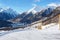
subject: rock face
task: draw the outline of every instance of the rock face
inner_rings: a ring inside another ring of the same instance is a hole
[[[51,12],[55,9],[50,8],[44,9],[39,12],[33,13],[35,12],[29,11],[28,14],[25,15],[20,21],[20,22],[24,23],[28,23],[29,24],[36,21],[43,19],[46,17],[50,16],[52,13]],[[27,12],[26,11],[26,13],[27,13]]]
[[[16,12],[12,10],[14,9],[9,8],[7,9],[0,9],[0,19],[3,20],[9,20],[14,18],[19,14]]]
[[[57,24],[58,20],[58,15],[60,12],[59,8],[60,8],[60,7],[57,7],[56,9],[48,8],[44,10],[41,10],[41,11],[34,14],[31,12],[23,18],[20,22],[21,22],[25,23],[24,22],[29,23],[36,22],[34,21],[42,20],[44,24],[48,24],[52,22],[52,23],[56,22]],[[53,22],[53,20],[54,20],[54,21]]]
[[[8,28],[13,26],[11,24],[13,23],[8,21],[8,20],[12,19],[18,16],[18,13],[14,11],[12,11],[14,10],[10,8],[6,9],[0,8],[0,28],[5,27],[7,28],[8,26]]]
[[[13,27],[11,25],[12,23],[4,20],[0,20],[0,28],[7,27]]]
[[[49,17],[45,20],[43,21],[43,25],[44,25],[52,23],[58,23],[59,19],[60,10],[59,9],[60,7],[57,7],[53,12],[52,10],[50,17]]]

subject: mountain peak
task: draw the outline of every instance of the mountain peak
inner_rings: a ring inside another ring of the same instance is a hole
[[[5,9],[2,8],[0,8],[0,12],[1,12]]]
[[[29,10],[28,10],[27,14],[29,14],[31,12],[34,14],[40,11],[40,8],[37,6],[34,7]]]
[[[13,9],[9,8],[0,8],[0,12],[7,11],[13,11]]]
[[[5,8],[0,8],[0,19],[3,20],[8,20],[16,17],[18,14],[17,12],[10,8],[4,9]]]

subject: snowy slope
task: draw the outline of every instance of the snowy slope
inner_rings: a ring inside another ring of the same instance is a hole
[[[38,12],[42,11],[41,10],[38,6],[36,6],[34,7],[29,10],[28,10],[26,14],[31,14],[29,13],[36,14]]]
[[[33,28],[29,30],[19,31],[15,30],[15,32],[12,32],[3,36],[0,36],[0,40],[60,40],[60,30],[58,30],[58,25],[54,25],[54,26],[47,29],[40,30],[36,29],[33,29]],[[53,30],[52,31],[52,29],[53,29]],[[17,32],[16,33],[16,31],[17,31]]]

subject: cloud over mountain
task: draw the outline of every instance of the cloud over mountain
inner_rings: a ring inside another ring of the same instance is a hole
[[[46,6],[51,6],[56,7],[60,6],[60,4],[55,3],[51,3]]]

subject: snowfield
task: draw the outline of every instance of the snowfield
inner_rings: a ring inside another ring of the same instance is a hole
[[[0,40],[60,40],[60,31],[57,24],[54,24],[54,25],[50,24],[51,26],[49,27],[49,25],[46,25],[46,27],[43,28],[43,30],[39,30],[31,27],[31,28],[26,28],[24,30],[22,29],[21,31],[19,28],[18,30],[13,30],[13,31],[2,31],[0,32],[1,36],[0,36]],[[5,33],[5,34],[4,33]],[[3,35],[4,34],[4,35]]]

